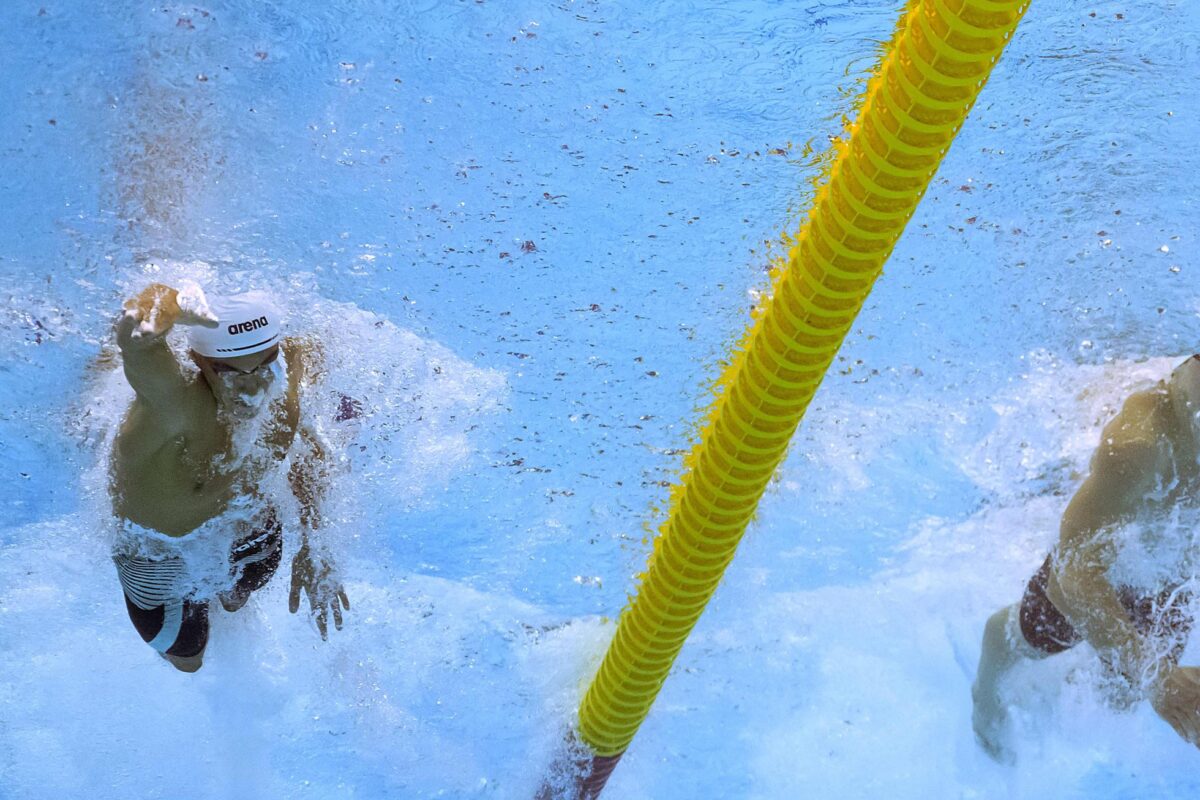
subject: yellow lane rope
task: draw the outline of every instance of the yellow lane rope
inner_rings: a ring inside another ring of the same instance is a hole
[[[846,139],[835,143],[835,158],[784,265],[774,276],[772,297],[758,312],[718,387],[718,396],[697,444],[685,461],[685,476],[673,490],[668,518],[661,528],[635,600],[620,616],[615,636],[579,710],[578,732],[604,774],[584,794],[596,794],[643,721],[678,653],[719,582],[806,409],[882,268],[1028,5],[1028,0],[910,0],[890,47],[867,86],[858,116]]]

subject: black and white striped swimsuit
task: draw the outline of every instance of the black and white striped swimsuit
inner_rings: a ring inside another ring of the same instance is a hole
[[[183,558],[177,556],[153,557],[116,552],[113,557],[131,621],[145,642],[160,653],[183,658],[200,655],[206,647],[209,632],[207,599],[198,600],[191,597],[189,570]],[[244,598],[267,583],[278,567],[282,554],[282,527],[272,507],[264,515],[262,524],[233,543],[229,555],[229,567],[234,586],[228,593]]]

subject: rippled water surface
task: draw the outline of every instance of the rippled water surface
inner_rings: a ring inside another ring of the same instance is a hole
[[[171,4],[12,1],[0,7],[0,208],[0,508],[0,797],[529,797],[613,630],[726,354],[748,322],[782,233],[797,228],[828,141],[840,132],[902,4],[873,2],[227,2]],[[1200,349],[1200,283],[1197,274],[1200,4],[1066,1],[1034,2],[847,340],[722,586],[606,793],[608,797],[1151,797],[1194,797],[1199,757],[1144,706],[1119,714],[1099,702],[1083,648],[1019,677],[1018,765],[1000,768],[978,752],[971,735],[969,690],[984,619],[1018,592],[1043,557],[1104,422],[1129,388],[1163,376],[1177,355]],[[337,433],[345,458],[331,507],[353,610],[346,629],[325,644],[287,606],[282,577],[237,615],[217,614],[205,670],[187,677],[158,662],[129,626],[108,554],[105,451],[129,394],[103,356],[120,301],[151,281],[187,278],[220,290],[268,288],[291,308],[293,328],[326,340],[331,372],[310,406],[321,411],[346,392],[365,404],[359,427]]]

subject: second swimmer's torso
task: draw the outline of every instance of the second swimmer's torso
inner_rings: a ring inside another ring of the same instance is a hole
[[[1110,581],[1115,585],[1122,585],[1147,593],[1176,588],[1194,580],[1200,567],[1200,470],[1186,447],[1182,447],[1171,434],[1170,412],[1165,396],[1159,396],[1153,412],[1147,416],[1157,454],[1153,486],[1143,498],[1128,521],[1108,531],[1114,550],[1114,558],[1109,571]]]

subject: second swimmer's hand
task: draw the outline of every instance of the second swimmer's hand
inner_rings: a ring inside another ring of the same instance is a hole
[[[1166,667],[1166,673],[1161,676],[1152,690],[1150,698],[1152,706],[1162,719],[1172,726],[1179,735],[1193,745],[1200,746],[1200,667]]]
[[[293,614],[299,610],[301,590],[308,594],[309,614],[316,624],[322,639],[326,641],[328,634],[328,619],[332,616],[335,628],[341,630],[343,623],[342,609],[349,610],[350,604],[343,586],[325,559],[314,555],[309,546],[304,544],[293,559],[291,587],[289,598],[289,609]]]

